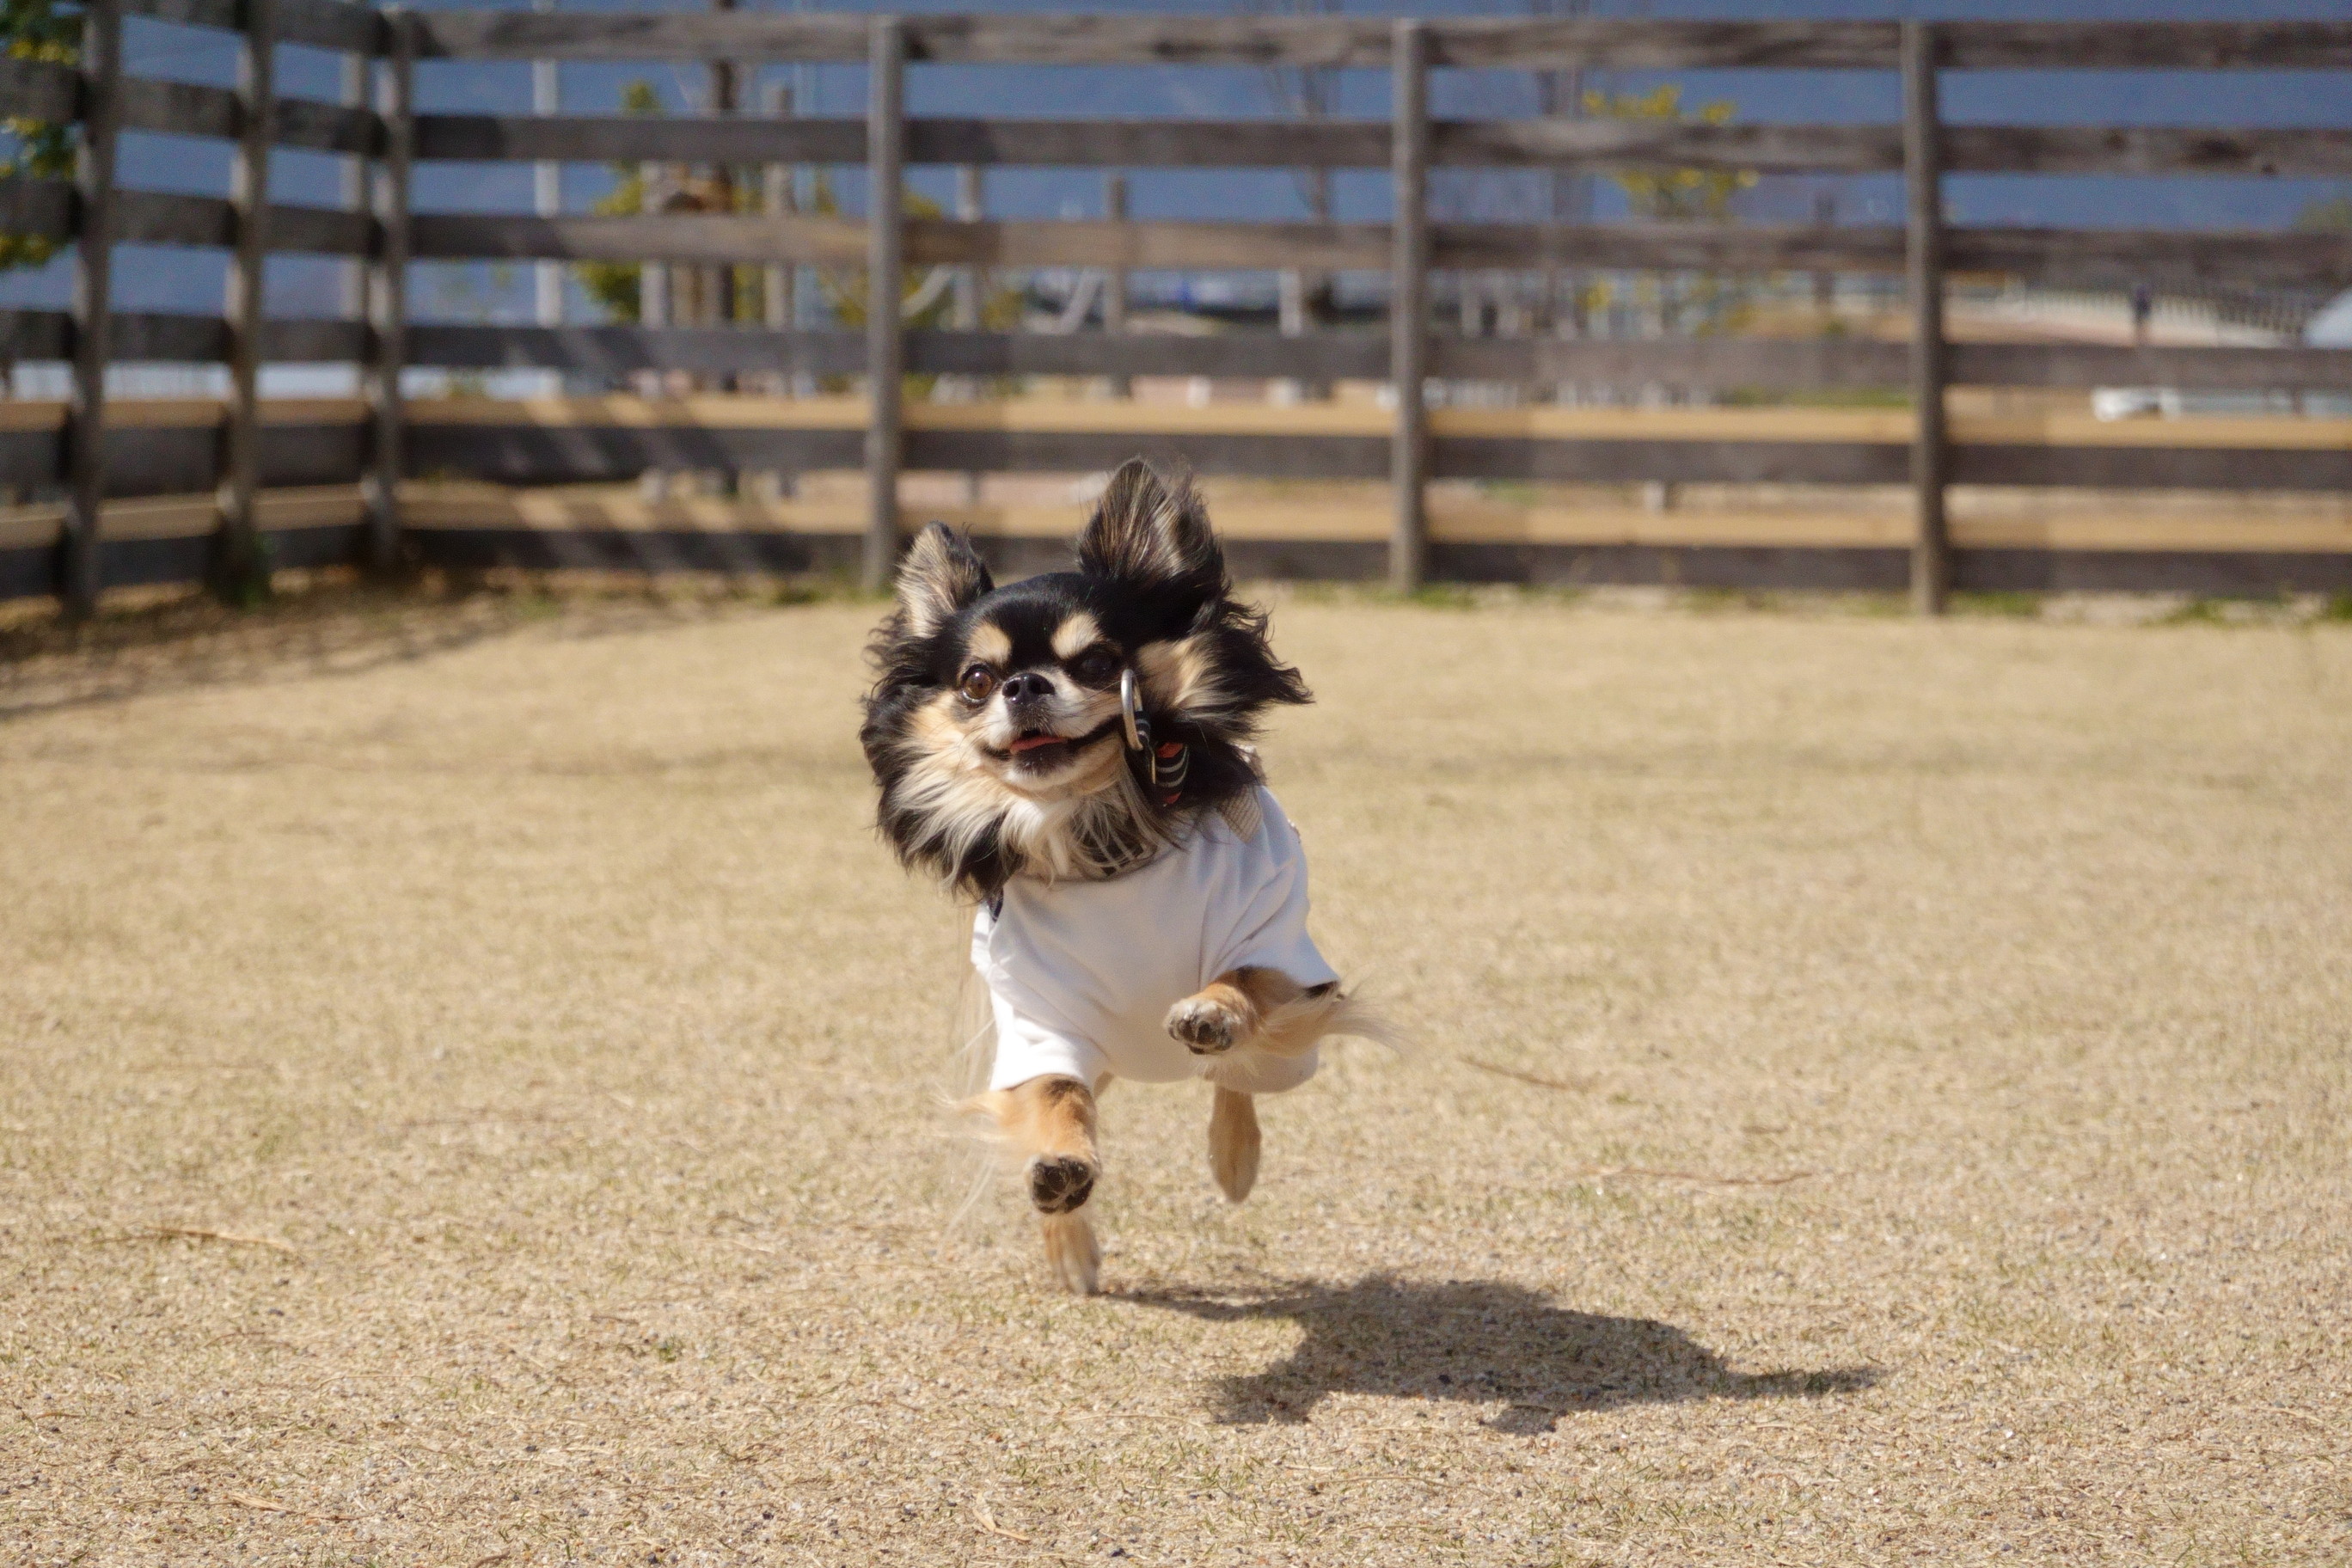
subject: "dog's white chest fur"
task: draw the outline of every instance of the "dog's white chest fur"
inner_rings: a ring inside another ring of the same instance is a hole
[[[1258,789],[1253,809],[1205,818],[1190,839],[1136,869],[1107,880],[1047,882],[1019,877],[1007,886],[997,911],[982,910],[975,926],[972,959],[992,996],[998,1040],[990,1087],[1007,1089],[1035,1077],[1058,1074],[1095,1085],[1106,1074],[1142,1081],[1174,1081],[1218,1072],[1167,1033],[1170,1006],[1227,972],[1244,967],[1273,967],[1307,988],[1338,980],[1307,932],[1307,874],[1298,834],[1269,791]],[[1253,1071],[1282,1079],[1225,1086],[1257,1094],[1294,1087],[1315,1070],[1313,1052],[1266,1060]]]

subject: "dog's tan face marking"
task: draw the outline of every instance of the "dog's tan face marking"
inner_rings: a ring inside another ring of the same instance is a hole
[[[1011,656],[1013,646],[1010,637],[999,626],[990,622],[980,622],[974,626],[966,646],[966,662],[985,664],[1002,668]]]
[[[1066,615],[1042,640],[1033,627],[1024,641],[1018,629],[987,618],[974,621],[964,636],[954,689],[930,706],[930,741],[936,745],[946,739],[938,725],[952,730],[954,763],[1028,801],[1049,801],[1092,794],[1116,783],[1122,742],[1114,722],[1118,713],[1116,683],[1119,661],[1092,615],[1079,609]]]
[[[1051,640],[1054,654],[1065,661],[1075,659],[1102,639],[1100,628],[1094,616],[1083,610],[1072,614],[1056,628]]]

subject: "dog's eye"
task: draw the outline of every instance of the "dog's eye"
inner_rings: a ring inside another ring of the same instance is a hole
[[[984,666],[975,665],[967,670],[961,678],[959,689],[965,700],[975,704],[986,701],[998,686],[998,679],[994,672]]]
[[[1117,673],[1118,661],[1112,654],[1103,648],[1093,648],[1080,655],[1070,666],[1072,673],[1078,681],[1088,686],[1107,686]]]

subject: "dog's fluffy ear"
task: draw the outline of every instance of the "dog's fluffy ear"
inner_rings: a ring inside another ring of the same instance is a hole
[[[1224,581],[1223,559],[1202,505],[1188,481],[1165,482],[1139,458],[1130,459],[1115,473],[1077,542],[1078,563],[1085,572],[1144,585],[1192,581],[1214,588]]]
[[[927,639],[965,607],[993,589],[991,574],[964,533],[934,521],[918,534],[900,565],[897,579],[897,595],[905,635]]]

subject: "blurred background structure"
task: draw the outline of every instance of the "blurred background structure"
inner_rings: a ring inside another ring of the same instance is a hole
[[[340,0],[25,0],[0,76],[13,145],[1,198],[0,596],[52,594],[86,611],[107,584],[207,578],[232,597],[263,590],[274,567],[342,563],[884,574],[909,521],[963,522],[1012,570],[1054,559],[1097,475],[1137,450],[1202,474],[1243,571],[1274,575],[1905,589],[1929,612],[1955,587],[2352,591],[2352,24],[2336,21],[2067,20],[1801,20],[1728,3],[1700,22],[1580,0],[1376,16],[1315,0],[1076,16],[704,7],[373,10]]]

